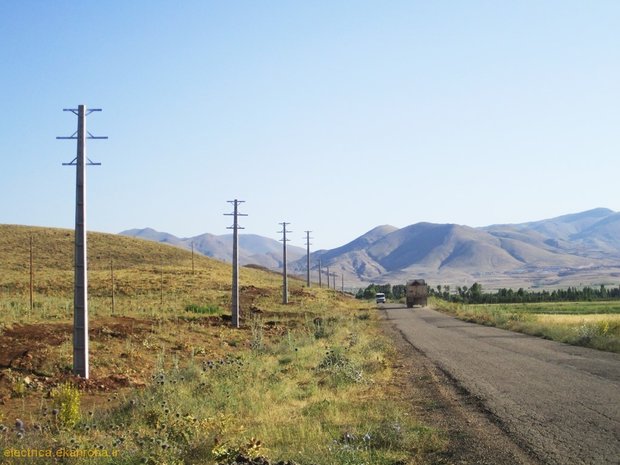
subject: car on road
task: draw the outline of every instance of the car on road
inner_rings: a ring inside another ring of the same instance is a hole
[[[382,303],[386,303],[386,298],[384,293],[377,293],[375,297],[376,297],[376,302],[377,304]]]

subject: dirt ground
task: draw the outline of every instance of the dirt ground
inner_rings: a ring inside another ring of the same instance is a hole
[[[102,404],[109,404],[111,396],[118,398],[119,392],[145,386],[156,367],[157,357],[162,351],[182,357],[193,356],[199,359],[217,358],[239,346],[247,344],[250,328],[244,328],[231,337],[228,329],[229,319],[218,316],[195,318],[177,318],[173,320],[157,320],[118,316],[98,318],[91,323],[89,330],[91,361],[91,377],[87,380],[77,377],[71,373],[72,353],[72,327],[70,323],[52,322],[21,325],[17,324],[3,330],[0,339],[0,414],[9,419],[36,414],[33,408],[43,404],[53,388],[66,381],[79,385],[82,391],[83,407],[90,408]],[[265,329],[267,333],[280,331],[276,322]]]
[[[458,464],[495,465],[499,464],[532,465],[540,463],[512,440],[495,422],[491,414],[485,409],[480,401],[462,389],[423,354],[404,339],[403,335],[386,319],[382,319],[382,328],[394,343],[398,354],[395,369],[400,390],[413,405],[417,416],[422,422],[445,432],[448,445],[445,451],[434,457],[433,464]]]

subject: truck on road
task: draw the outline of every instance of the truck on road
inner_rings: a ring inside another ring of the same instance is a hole
[[[428,289],[427,285],[423,279],[415,279],[407,282],[406,285],[406,303],[408,308],[412,308],[414,305],[427,306]]]

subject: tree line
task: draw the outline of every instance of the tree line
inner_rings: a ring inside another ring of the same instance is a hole
[[[371,284],[364,289],[360,288],[356,294],[356,298],[361,299],[374,299],[377,293],[385,293],[386,299],[393,300],[398,300],[405,297],[406,293],[405,289],[405,285],[377,284]]]
[[[466,286],[457,286],[454,290],[448,285],[438,285],[434,287],[429,287],[429,295],[452,302],[478,304],[556,302],[609,300],[620,299],[620,287],[607,287],[603,285],[596,287],[587,286],[582,288],[572,287],[554,290],[527,290],[520,288],[516,291],[510,288],[503,288],[493,292],[484,292],[481,285],[476,282],[470,287]],[[365,288],[357,290],[356,299],[373,299],[376,293],[384,293],[387,299],[398,300],[406,296],[406,285],[376,284],[371,284]]]

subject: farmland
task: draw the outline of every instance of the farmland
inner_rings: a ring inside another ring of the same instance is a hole
[[[260,463],[299,463],[327,464],[364,463],[383,464],[436,462],[447,446],[443,433],[418,421],[411,405],[405,401],[394,367],[395,351],[378,326],[378,318],[371,306],[331,291],[304,287],[299,280],[290,280],[291,304],[281,305],[280,275],[251,268],[241,269],[242,328],[236,330],[229,325],[230,266],[171,247],[112,235],[89,233],[90,346],[91,378],[86,380],[72,376],[72,235],[71,231],[0,225],[0,333],[0,446],[3,463],[133,464],[232,463],[240,457]],[[30,236],[33,240],[34,300],[30,306]],[[43,459],[35,454],[55,454]]]
[[[448,312],[464,320],[511,330],[570,344],[614,352],[620,352],[620,301],[564,302],[556,302],[513,304],[462,304],[449,302],[435,298],[431,304],[436,308]]]

